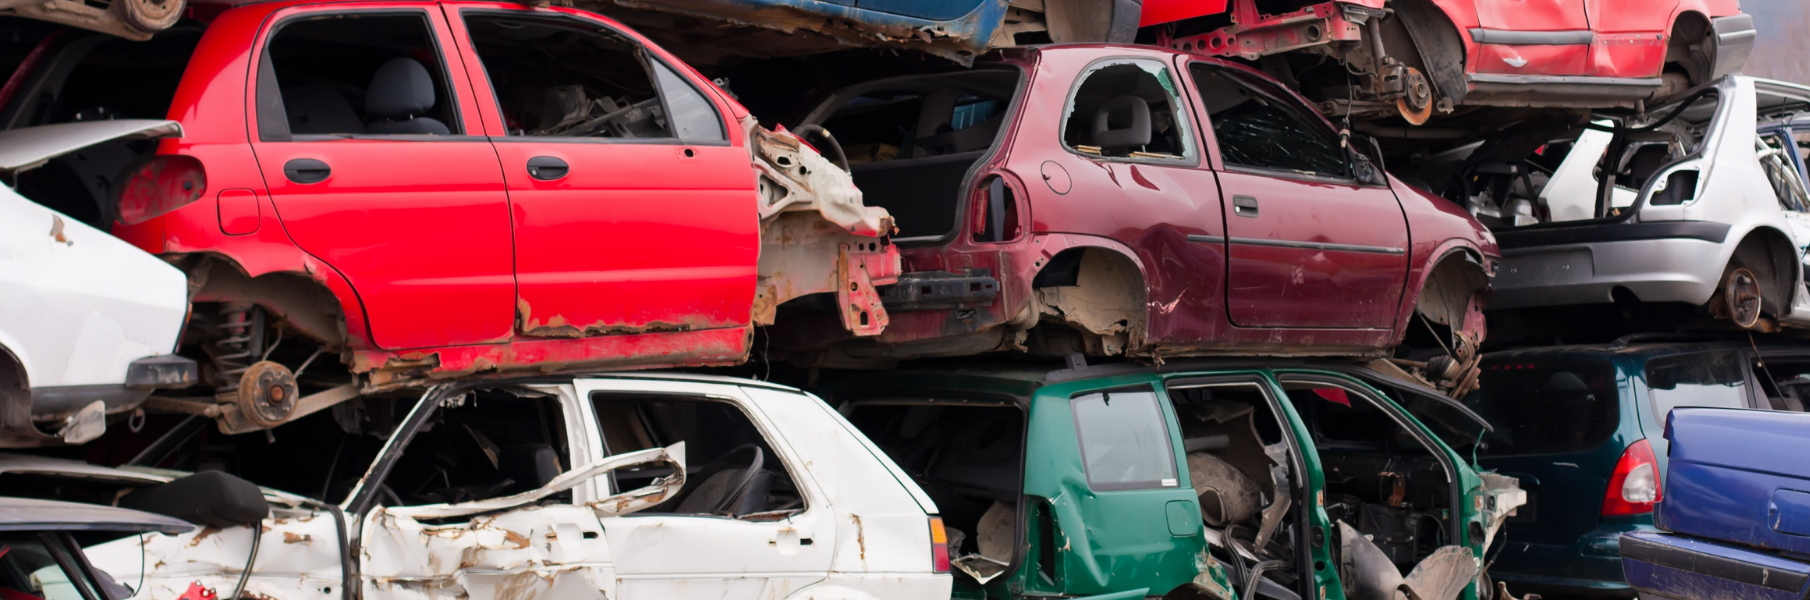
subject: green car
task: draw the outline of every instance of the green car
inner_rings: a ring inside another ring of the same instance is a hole
[[[1451,448],[1470,445],[1489,428],[1474,412],[1395,371],[1389,374],[1344,362],[1269,360],[1259,362],[1171,361],[1160,367],[1123,364],[1089,366],[1073,357],[1067,365],[909,370],[854,375],[824,385],[825,398],[928,491],[942,514],[957,598],[1071,597],[1362,600],[1492,598],[1484,554],[1501,523],[1526,499],[1516,480],[1483,472]]]

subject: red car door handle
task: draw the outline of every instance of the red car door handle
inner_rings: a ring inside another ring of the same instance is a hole
[[[1233,197],[1233,201],[1234,215],[1242,217],[1253,218],[1257,217],[1259,212],[1257,198],[1241,195]]]
[[[538,156],[529,159],[526,166],[531,177],[540,180],[555,180],[565,177],[569,171],[569,167],[566,162],[558,158],[547,156]]]
[[[284,167],[284,172],[287,178],[293,182],[300,184],[308,184],[317,183],[330,177],[331,169],[327,163],[316,159],[298,158],[285,162]]]

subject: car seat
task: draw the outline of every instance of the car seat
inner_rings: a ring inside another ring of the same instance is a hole
[[[422,134],[449,135],[451,130],[439,120],[423,115],[435,107],[436,99],[432,78],[424,66],[413,58],[399,57],[384,63],[374,75],[367,91],[365,105],[368,132],[380,134]]]
[[[563,472],[557,454],[552,447],[546,444],[531,443],[511,445],[501,449],[498,456],[498,470],[513,482],[504,489],[504,493],[511,495],[535,490],[546,485]]]
[[[1147,101],[1140,97],[1131,95],[1121,95],[1102,103],[1095,111],[1091,137],[1092,143],[1104,152],[1113,149],[1140,149],[1150,143],[1152,133],[1151,112]]]

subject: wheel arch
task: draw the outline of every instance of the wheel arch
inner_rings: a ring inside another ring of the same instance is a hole
[[[1796,247],[1784,232],[1776,228],[1762,225],[1748,230],[1734,247],[1724,269],[1723,278],[1717,282],[1718,291],[1728,272],[1738,264],[1754,272],[1761,282],[1762,314],[1770,314],[1776,318],[1785,316],[1791,305],[1791,300],[1801,273],[1801,262],[1797,257]]]
[[[1143,262],[1131,248],[1114,243],[1096,243],[1104,240],[1070,238],[1060,249],[1037,261],[1030,285],[1033,302],[1013,321],[1019,328],[1027,329],[1041,321],[1061,323],[1081,333],[1090,353],[1109,355],[1135,351],[1144,345],[1149,326],[1148,286],[1149,278]]]
[[[1398,337],[1404,337],[1416,316],[1421,315],[1434,322],[1457,330],[1464,329],[1470,317],[1472,298],[1489,290],[1493,278],[1486,265],[1486,256],[1480,249],[1462,241],[1455,241],[1432,255],[1436,257],[1428,261],[1408,290],[1415,294],[1411,302],[1404,298],[1403,320],[1399,328]],[[1482,331],[1476,331],[1478,341],[1482,339]],[[1482,325],[1479,317],[1477,325]]]
[[[1678,64],[1683,68],[1691,86],[1705,84],[1711,77],[1715,66],[1714,43],[1707,43],[1713,35],[1713,29],[1709,16],[1700,11],[1687,8],[1678,12],[1672,19],[1668,32],[1667,46],[1661,69],[1663,74],[1664,65]]]
[[[363,346],[368,339],[368,325],[361,301],[356,292],[337,270],[311,259],[305,261],[301,272],[285,270],[267,272],[253,276],[238,262],[224,255],[206,253],[185,257],[181,264],[189,279],[191,302],[249,302],[259,306],[325,347],[334,349]]]

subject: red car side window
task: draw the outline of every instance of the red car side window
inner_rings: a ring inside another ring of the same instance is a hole
[[[281,138],[281,125],[287,125],[287,133],[304,140],[309,136],[340,137],[378,135],[458,135],[463,133],[441,55],[424,12],[414,11],[311,15],[281,23],[268,44],[259,77],[259,115],[261,137],[270,142]]]

